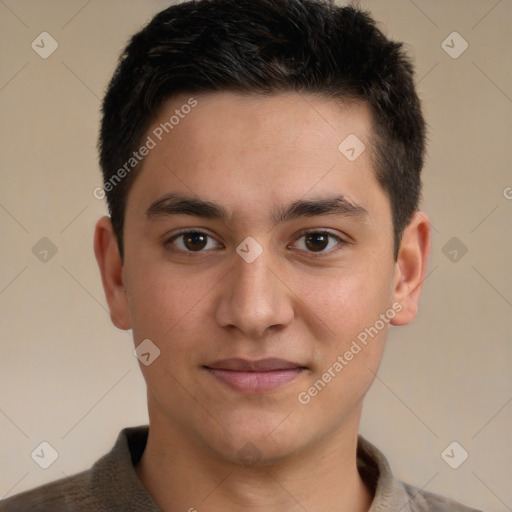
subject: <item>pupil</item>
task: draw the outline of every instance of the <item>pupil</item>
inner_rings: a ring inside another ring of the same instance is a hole
[[[200,233],[193,233],[187,234],[184,238],[185,244],[189,250],[199,250],[205,247],[207,238],[206,236]]]
[[[324,234],[320,233],[316,233],[307,235],[306,240],[306,246],[310,249],[316,251],[324,249],[328,244],[328,236]]]

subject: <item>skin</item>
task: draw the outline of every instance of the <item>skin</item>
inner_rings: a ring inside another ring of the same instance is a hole
[[[404,232],[397,262],[393,257],[393,232],[389,199],[377,182],[370,157],[372,117],[365,103],[343,103],[318,96],[281,93],[265,97],[224,92],[193,95],[199,104],[144,158],[143,166],[128,195],[124,229],[124,263],[121,259],[109,217],[98,220],[95,236],[95,250],[113,323],[121,329],[132,329],[135,345],[149,338],[162,352],[150,366],[140,365],[147,384],[150,431],[147,447],[135,471],[161,510],[256,511],[367,511],[373,496],[356,470],[356,445],[363,399],[374,379],[384,350],[388,324],[305,406],[297,397],[316,383],[365,328],[371,326],[396,302],[402,307],[389,323],[400,326],[414,320],[430,248],[430,225],[426,214],[417,212]],[[236,357],[250,360],[277,357],[306,367],[294,380],[270,392],[246,393],[230,388],[203,367],[216,360]],[[170,192],[220,204],[229,215],[223,220],[180,214],[145,214],[154,202]],[[366,215],[330,214],[296,217],[277,223],[272,213],[299,200],[315,200],[338,196],[365,209]],[[184,237],[170,239],[183,227],[211,235],[202,251],[191,251]],[[367,149],[352,163],[337,148],[349,134],[356,134]],[[250,235],[264,250],[256,260],[249,264],[236,253],[237,246]],[[166,101],[148,131],[166,120],[190,98],[186,94]],[[327,247],[306,243],[305,232],[325,230],[334,235]],[[242,460],[248,449],[253,451],[253,461]]]

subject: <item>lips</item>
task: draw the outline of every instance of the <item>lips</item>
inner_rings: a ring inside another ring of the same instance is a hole
[[[237,358],[229,359],[220,360],[208,365],[207,368],[245,372],[266,372],[280,370],[287,370],[300,368],[304,368],[299,364],[284,360],[275,358],[271,358],[253,361]]]
[[[204,367],[212,376],[222,383],[238,391],[246,393],[260,393],[272,391],[298,378],[307,368],[299,364],[281,359],[271,358],[252,361],[238,358],[220,360],[205,366]]]

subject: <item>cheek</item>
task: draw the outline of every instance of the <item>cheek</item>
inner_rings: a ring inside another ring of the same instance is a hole
[[[343,341],[356,336],[364,328],[374,324],[385,311],[390,307],[392,296],[392,272],[367,264],[339,269],[322,275],[308,275],[304,273],[295,276],[293,283],[294,291],[308,309],[324,322],[333,336]]]
[[[205,325],[205,319],[210,313],[208,309],[208,295],[214,285],[215,277],[174,270],[168,263],[158,264],[153,261],[150,266],[141,265],[132,275],[127,290],[129,294],[133,336],[136,345],[147,339],[151,340],[160,350],[158,358],[148,366],[139,365],[152,395],[162,406],[171,404],[176,410],[180,410],[180,403],[187,400],[187,393],[183,389],[194,390],[194,383],[189,381],[189,371],[198,365],[201,360],[201,347],[204,347],[205,336],[212,331]]]
[[[313,317],[317,317],[329,328],[322,331],[328,335],[316,338],[315,365],[308,386],[303,388],[298,401],[302,404],[307,403],[307,412],[311,418],[321,416],[325,418],[326,426],[337,424],[343,414],[349,414],[357,408],[374,380],[383,354],[389,321],[383,320],[381,316],[391,309],[390,278],[370,279],[368,274],[353,272],[349,275],[341,276],[337,279],[314,280],[303,288],[308,291],[307,307],[311,309],[310,318],[313,324]]]
[[[127,288],[133,333],[137,342],[145,338],[153,339],[158,343],[163,343],[167,340],[175,337],[177,332],[184,329],[190,331],[197,330],[201,324],[197,316],[204,308],[209,294],[218,279],[214,273],[206,273],[190,272],[183,268],[179,269],[165,262],[161,264],[153,260],[146,265],[140,262],[136,269],[131,269],[130,277]]]

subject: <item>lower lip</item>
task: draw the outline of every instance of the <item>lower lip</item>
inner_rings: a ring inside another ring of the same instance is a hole
[[[232,388],[245,393],[261,393],[275,390],[296,379],[305,370],[300,368],[277,370],[264,372],[248,371],[238,371],[207,368],[210,374]]]

